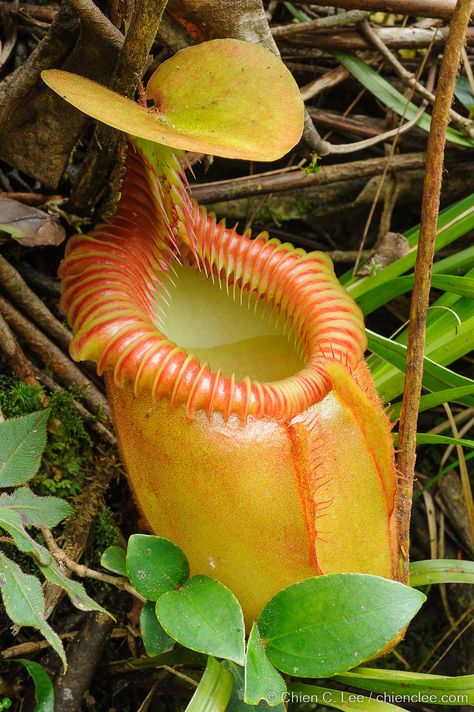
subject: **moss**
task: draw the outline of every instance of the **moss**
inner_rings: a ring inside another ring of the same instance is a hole
[[[87,465],[92,453],[92,441],[74,404],[74,399],[81,398],[78,389],[60,390],[49,396],[49,405],[51,413],[48,423],[48,441],[44,452],[40,469],[31,482],[32,488],[40,495],[53,495],[69,499],[80,492],[85,480]],[[40,386],[32,386],[24,383],[15,376],[0,375],[0,407],[5,417],[9,418],[24,415],[44,408],[43,397],[46,391]]]
[[[114,516],[111,510],[108,506],[104,506],[96,517],[94,524],[94,547],[96,560],[99,564],[102,553],[110,546],[114,546],[119,544],[120,536],[120,532],[115,522]]]
[[[0,408],[5,418],[17,417],[44,408],[41,398],[44,393],[42,386],[32,386],[27,384],[12,376],[0,375]]]

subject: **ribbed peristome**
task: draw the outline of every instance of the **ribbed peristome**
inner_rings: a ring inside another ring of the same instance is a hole
[[[226,418],[235,413],[244,421],[249,415],[287,421],[322,399],[333,386],[326,370],[329,362],[341,363],[352,373],[361,363],[366,342],[362,317],[358,308],[338,282],[329,258],[322,252],[306,252],[261,233],[253,239],[248,232],[240,235],[190,200],[181,157],[169,149],[134,139],[130,146],[121,200],[114,216],[88,234],[71,238],[60,271],[63,291],[62,308],[74,330],[71,352],[75,359],[96,361],[99,373],[112,372],[116,386],[131,381],[136,395],[147,391],[155,402],[164,396],[174,405],[184,404],[190,418],[196,411],[219,412]],[[215,283],[215,288],[229,290],[245,309],[263,300],[269,311],[279,314],[304,354],[304,368],[290,377],[274,382],[260,382],[246,378],[225,377],[167,338],[157,326],[156,311],[157,298],[176,264],[190,264]]]

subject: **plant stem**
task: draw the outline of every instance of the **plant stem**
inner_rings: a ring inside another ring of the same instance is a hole
[[[89,578],[107,583],[112,585],[119,589],[127,592],[142,602],[147,600],[124,578],[100,572],[78,563],[71,559],[57,544],[51,532],[48,528],[42,526],[41,531],[50,552],[56,560],[64,565],[69,570],[82,578]]]
[[[408,581],[410,514],[415,471],[417,419],[421,394],[427,311],[428,307],[442,180],[446,134],[449,122],[449,116],[462,50],[471,12],[471,0],[458,0],[452,19],[441,67],[428,142],[421,214],[421,226],[414,275],[414,286],[410,309],[410,323],[408,329],[406,374],[400,420],[398,464],[401,483],[395,507],[399,546],[398,577],[403,581]]]

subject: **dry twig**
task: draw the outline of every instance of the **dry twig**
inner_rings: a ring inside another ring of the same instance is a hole
[[[337,85],[347,79],[351,75],[343,66],[338,66],[326,72],[323,76],[317,78],[301,88],[301,94],[302,98],[305,102],[314,97],[318,94],[327,89]],[[310,116],[311,114],[311,110],[309,110]]]
[[[31,366],[23,351],[17,341],[8,324],[0,312],[0,348],[6,357],[10,367],[17,375],[21,380],[30,385],[39,385]]]
[[[127,579],[97,571],[86,566],[78,563],[69,557],[64,550],[58,546],[50,530],[45,527],[41,527],[41,531],[50,552],[58,563],[62,564],[71,572],[82,578],[89,578],[113,585],[120,590],[128,592],[143,603],[147,600],[131,585]]]
[[[68,386],[73,385],[83,390],[82,398],[93,413],[102,415],[110,420],[110,411],[106,399],[98,389],[70,359],[38,329],[4,299],[0,296],[0,312],[14,333],[18,335],[20,339],[27,343],[32,352],[47,366],[51,368],[61,382]]]
[[[273,37],[284,37],[291,36],[305,32],[310,32],[316,29],[340,27],[357,24],[368,17],[370,12],[356,10],[343,13],[322,17],[302,23],[296,23],[288,25],[272,27],[271,30]]]
[[[349,163],[322,166],[318,173],[308,175],[302,170],[298,168],[285,172],[274,172],[209,183],[196,184],[191,187],[193,196],[201,203],[210,203],[262,194],[270,192],[279,192],[297,189],[314,185],[324,185],[358,177],[368,177],[379,174],[384,170],[386,162],[391,169],[403,171],[423,167],[425,163],[425,153],[408,153],[407,154],[348,162]]]
[[[0,283],[3,289],[45,333],[49,334],[60,347],[67,353],[72,338],[71,334],[54,316],[44,304],[30,288],[16,270],[4,257],[0,255]]]
[[[431,92],[419,82],[415,76],[405,68],[395,55],[391,52],[383,41],[380,35],[373,30],[368,21],[364,21],[361,25],[361,31],[370,43],[379,50],[382,55],[390,64],[397,73],[405,86],[410,87],[431,105],[434,105],[437,96]],[[457,128],[474,139],[474,122],[453,110],[450,105],[448,110],[448,114],[452,122]],[[445,54],[449,51],[446,45]]]

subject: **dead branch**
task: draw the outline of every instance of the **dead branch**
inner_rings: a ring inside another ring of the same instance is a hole
[[[51,312],[30,288],[16,270],[4,257],[0,255],[0,283],[3,291],[7,293],[8,295],[45,333],[49,334],[65,353],[68,353],[70,343],[72,338],[71,334]]]
[[[316,29],[324,29],[347,26],[357,24],[368,17],[370,13],[363,11],[356,10],[335,15],[325,16],[306,22],[274,27],[270,29],[273,37],[286,37],[298,34],[302,32],[310,32]]]
[[[421,106],[414,116],[404,124],[401,124],[395,128],[373,137],[351,143],[338,145],[331,144],[330,154],[340,154],[340,155],[363,150],[379,143],[384,142],[392,138],[397,137],[405,133],[415,126],[425,111],[426,106]]]
[[[445,19],[450,19],[454,11],[456,4],[456,0],[322,0],[318,0],[318,6],[342,8],[349,10],[364,10],[373,13],[378,11],[403,15],[418,16]],[[306,4],[306,0],[294,0],[294,5]],[[470,15],[474,15],[473,11]]]
[[[48,23],[52,22],[56,16],[58,11],[58,4],[46,5],[31,5],[27,3],[19,3],[17,7],[12,6],[11,2],[3,0],[0,4],[1,8],[9,9],[14,15],[20,18],[23,16],[28,16],[41,22]]]
[[[69,4],[80,18],[83,23],[90,28],[95,35],[103,41],[111,44],[120,50],[124,41],[124,36],[102,12],[96,4],[91,0],[69,0]]]
[[[0,652],[0,658],[5,659],[9,659],[32,654],[50,647],[50,643],[44,639],[35,641],[20,643],[5,649]],[[129,630],[125,628],[117,628],[113,628],[110,638],[117,639],[123,638],[129,636]],[[59,637],[64,641],[74,639],[78,634],[77,630],[72,631],[59,634]]]
[[[22,275],[26,282],[27,282],[41,293],[59,300],[61,292],[59,280],[48,276],[25,263],[15,263],[15,269]]]
[[[49,201],[63,201],[64,197],[57,195],[49,195],[38,193],[0,191],[0,199],[5,198],[9,198],[30,206],[40,206]]]
[[[326,72],[323,76],[317,78],[301,88],[301,96],[305,102],[327,89],[337,85],[350,77],[350,73],[343,66],[338,66]],[[311,109],[308,110],[311,116]]]
[[[408,71],[398,59],[388,48],[381,37],[380,32],[376,32],[370,25],[369,21],[364,21],[361,25],[361,31],[370,43],[379,50],[383,57],[387,60],[397,73],[402,81],[406,86],[411,88],[430,104],[434,106],[436,96],[422,85],[412,73]],[[474,122],[459,114],[453,110],[450,105],[449,110],[449,116],[452,122],[459,129],[474,139]]]
[[[323,51],[340,50],[347,50],[352,51],[370,49],[370,44],[358,31],[340,29],[336,32],[316,29],[311,33],[301,33],[287,37],[278,38],[283,47],[313,47]],[[448,30],[444,28],[397,27],[380,27],[374,30],[387,47],[394,49],[421,49],[432,45],[434,49],[441,49],[445,46]],[[474,45],[474,28],[470,28],[466,34],[466,41],[468,46]]]
[[[297,168],[287,172],[273,172],[269,174],[258,174],[241,178],[192,185],[192,193],[194,198],[204,204],[274,192],[279,192],[303,188],[308,186],[329,184],[357,177],[369,177],[381,173],[385,166],[387,159],[383,157],[321,167],[317,173],[308,175],[302,170]],[[400,155],[394,155],[389,160],[389,168],[403,170],[424,167],[425,153],[411,153]]]
[[[65,4],[60,9],[48,33],[31,54],[23,65],[0,83],[0,132],[14,115],[16,110],[33,90],[42,70],[56,67],[61,65],[73,47],[79,31],[79,22],[74,16],[69,7]]]
[[[21,380],[30,385],[35,386],[39,385],[32,368],[29,362],[6,321],[0,313],[0,348],[6,357],[10,367],[17,375]]]
[[[81,564],[79,564],[68,556],[66,552],[58,546],[51,531],[47,528],[42,526],[41,530],[47,546],[50,552],[59,564],[63,564],[71,572],[76,574],[82,578],[89,578],[113,585],[120,590],[130,593],[133,597],[142,602],[146,602],[146,598],[141,595],[129,582],[126,578],[111,575],[103,572],[97,571]]]
[[[2,297],[0,297],[0,312],[12,330],[23,342],[27,343],[29,348],[41,361],[53,371],[61,382],[67,386],[75,386],[83,390],[83,400],[93,413],[101,415],[110,420],[110,411],[106,399],[77,366],[72,363],[57,346],[53,343],[27,319]]]

